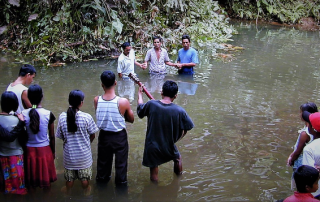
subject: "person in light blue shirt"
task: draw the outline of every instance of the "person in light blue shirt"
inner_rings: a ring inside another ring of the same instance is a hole
[[[190,46],[190,36],[188,35],[183,35],[182,38],[182,42],[183,48],[178,51],[178,56],[177,61],[179,64],[177,65],[179,69],[178,72],[180,74],[186,74],[190,75],[194,74],[194,68],[199,62],[198,58],[198,54],[197,50],[191,47]]]

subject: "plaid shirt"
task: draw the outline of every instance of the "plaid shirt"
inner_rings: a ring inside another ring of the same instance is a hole
[[[167,51],[163,48],[161,48],[161,51],[159,60],[158,61],[157,55],[154,48],[153,48],[149,50],[148,50],[145,58],[145,62],[150,62],[149,73],[158,73],[165,74],[166,72],[166,67],[165,62],[169,62],[170,60],[168,56],[168,55]]]

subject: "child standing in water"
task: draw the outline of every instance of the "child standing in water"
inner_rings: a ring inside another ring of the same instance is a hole
[[[0,174],[3,174],[0,178],[4,180],[4,184],[0,179],[0,183],[4,185],[4,193],[9,194],[27,194],[27,191],[25,187],[24,176],[24,171],[23,150],[17,138],[11,142],[0,140],[0,165],[1,169]],[[19,104],[17,96],[12,92],[7,91],[2,94],[1,99],[1,108],[2,112],[0,114],[0,123],[3,127],[9,131],[12,131],[14,127],[18,126],[19,120],[16,116],[8,114],[12,111],[17,111]]]
[[[32,108],[28,109],[22,111],[26,123],[26,127],[28,136],[25,163],[26,186],[32,188],[38,187],[45,188],[50,188],[50,183],[57,180],[55,167],[54,163],[55,153],[55,148],[54,125],[55,117],[50,111],[43,108],[41,103],[43,96],[42,88],[38,85],[31,85],[28,90],[28,98],[32,104]]]
[[[75,180],[77,179],[81,180],[82,187],[84,190],[85,195],[90,193],[89,179],[90,181],[92,177],[92,167],[93,159],[92,161],[91,143],[95,137],[95,133],[99,130],[92,117],[90,114],[80,111],[81,106],[82,108],[84,97],[84,93],[79,90],[72,90],[69,95],[69,106],[68,111],[60,114],[56,133],[56,137],[62,139],[64,143],[63,146],[64,175],[66,180],[66,184],[67,192],[69,192],[73,185]]]
[[[315,103],[311,102],[307,102],[309,103],[302,104],[300,107],[300,117],[303,122],[304,120],[304,128],[298,131],[299,135],[297,139],[296,143],[294,147],[294,151],[290,154],[287,161],[287,165],[292,166],[293,166],[293,171],[295,171],[298,167],[302,165],[302,161],[303,157],[302,152],[304,147],[315,139],[316,137],[313,136],[312,131],[309,131],[308,127],[308,123],[302,118],[302,113],[305,111],[312,113],[318,112],[318,109]],[[292,179],[291,188],[294,189],[295,185],[293,180]]]

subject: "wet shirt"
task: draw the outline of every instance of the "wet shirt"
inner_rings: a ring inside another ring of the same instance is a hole
[[[155,167],[162,164],[175,159],[179,158],[180,154],[175,144],[178,141],[182,134],[182,130],[191,130],[194,126],[194,125],[191,119],[183,108],[173,103],[169,104],[165,104],[157,100],[151,100],[146,103],[138,105],[137,112],[140,119],[147,116],[148,120],[144,151],[143,160],[142,164],[147,167]]]
[[[133,49],[131,49],[128,56],[125,56],[122,52],[118,59],[118,63],[117,72],[123,74],[123,76],[127,76],[131,73],[134,73],[134,68],[135,54]]]
[[[161,51],[159,60],[158,61],[157,55],[154,48],[153,48],[149,50],[148,49],[145,59],[146,62],[150,62],[149,69],[149,73],[158,73],[165,74],[166,72],[166,67],[165,62],[169,62],[170,59],[169,58],[167,51],[163,48],[161,48]]]
[[[198,64],[199,62],[198,57],[198,53],[194,48],[190,47],[188,50],[184,50],[183,48],[178,51],[178,56],[177,61],[181,63],[193,63]],[[181,74],[194,74],[193,67],[182,67],[182,69],[178,72]]]

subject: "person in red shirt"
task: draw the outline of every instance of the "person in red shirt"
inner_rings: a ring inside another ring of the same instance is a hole
[[[310,166],[305,165],[301,165],[303,166],[298,167],[293,176],[296,184],[297,189],[298,190],[294,192],[294,194],[288,197],[283,201],[286,202],[319,202],[319,200],[315,199],[313,195],[311,193],[318,191],[319,172],[318,170]]]

